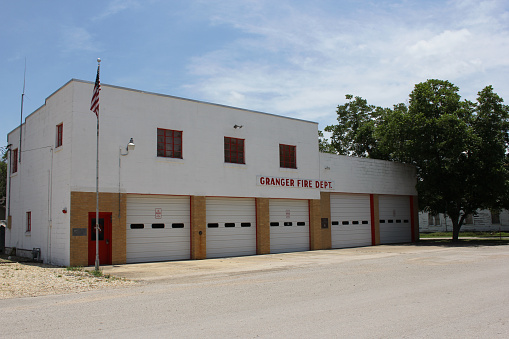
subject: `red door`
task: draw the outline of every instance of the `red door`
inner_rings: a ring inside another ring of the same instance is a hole
[[[112,212],[100,212],[99,215],[99,261],[100,265],[112,265],[112,259],[111,250],[112,246],[111,241],[112,235],[111,224]],[[88,230],[89,235],[88,256],[88,265],[95,265],[96,251],[96,232],[95,228],[96,222],[96,212],[89,212],[89,226]]]

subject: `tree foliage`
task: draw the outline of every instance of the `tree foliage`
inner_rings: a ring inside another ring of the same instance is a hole
[[[358,97],[347,96],[349,102],[338,107],[338,125],[328,126],[324,129],[332,133],[331,144],[337,153],[398,161],[415,165],[417,170],[417,189],[419,196],[420,208],[436,214],[445,212],[453,221],[453,239],[457,239],[461,227],[466,216],[474,213],[479,209],[493,209],[508,208],[509,173],[507,152],[509,145],[509,107],[503,104],[503,100],[488,86],[478,93],[478,97],[476,103],[461,99],[458,88],[449,82],[441,80],[429,80],[416,85],[409,97],[409,105],[399,104],[390,109],[368,105],[366,100]]]

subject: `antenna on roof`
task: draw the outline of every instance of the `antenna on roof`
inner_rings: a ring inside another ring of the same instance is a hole
[[[21,107],[20,126],[20,132],[19,149],[19,153],[18,151],[19,157],[19,163],[21,163],[21,159],[22,147],[21,149],[22,143],[22,133],[23,113],[23,107],[25,91],[26,70],[26,56],[25,58],[24,76],[23,89],[23,90],[21,98]]]

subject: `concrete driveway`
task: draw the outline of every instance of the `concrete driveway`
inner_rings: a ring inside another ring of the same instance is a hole
[[[299,252],[215,259],[178,261],[101,266],[104,273],[129,279],[148,282],[157,281],[180,281],[190,279],[207,278],[211,275],[219,276],[238,275],[263,271],[290,270],[294,268],[303,268],[309,266],[323,266],[361,260],[380,258],[404,254],[448,251],[452,249],[448,246],[427,246],[406,244],[404,245],[384,245],[372,247],[367,247]]]
[[[33,337],[52,338],[101,336],[119,338],[171,337],[176,338],[503,338],[509,337],[509,246],[448,246],[398,245],[221,259],[113,266],[103,268],[105,272],[145,282],[135,287],[40,297],[3,300],[0,304],[0,326],[4,337]]]

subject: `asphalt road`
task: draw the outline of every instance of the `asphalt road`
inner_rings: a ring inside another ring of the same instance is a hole
[[[509,245],[460,247],[400,245],[283,254],[251,257],[105,267],[104,271],[144,281],[137,287],[62,295],[0,300],[0,337],[16,337],[49,338],[98,336],[132,338],[359,338],[509,338]]]

